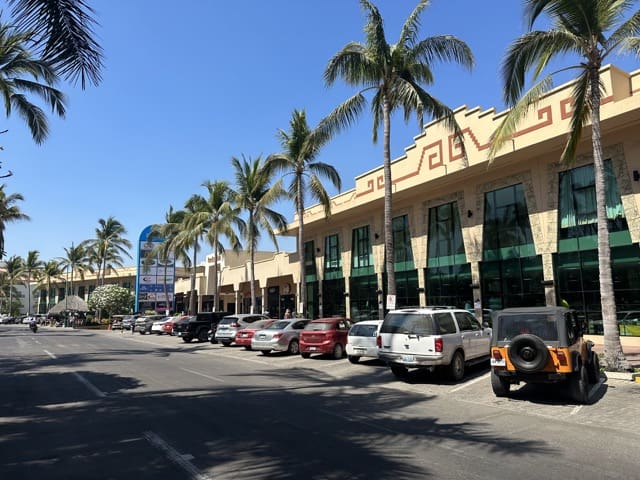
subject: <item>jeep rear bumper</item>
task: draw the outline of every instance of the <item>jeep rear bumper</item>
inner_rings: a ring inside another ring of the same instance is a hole
[[[493,370],[495,374],[502,378],[508,379],[510,383],[528,382],[533,383],[551,383],[564,382],[569,378],[569,374],[553,372],[542,372],[528,373],[516,371],[511,371],[499,368],[494,368]]]

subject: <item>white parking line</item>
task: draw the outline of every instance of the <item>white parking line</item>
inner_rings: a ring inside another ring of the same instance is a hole
[[[225,380],[205,374],[195,371],[184,368],[180,368],[180,370],[196,375],[212,380],[223,383],[225,383]]]
[[[107,396],[107,394],[101,391],[96,387],[92,384],[78,372],[71,372],[75,377],[91,391],[97,396],[103,398]]]
[[[187,455],[182,455],[158,435],[150,430],[143,433],[143,434],[147,441],[153,446],[161,450],[166,454],[168,459],[178,465],[184,470],[193,478],[197,480],[209,480],[210,477],[200,472],[189,460],[193,456]]]
[[[49,357],[53,359],[57,359],[56,355],[52,353],[47,350],[43,350]]]
[[[468,381],[461,385],[450,390],[451,393],[459,391],[463,389],[480,381],[486,380],[490,376],[490,372],[484,375],[472,380]]]

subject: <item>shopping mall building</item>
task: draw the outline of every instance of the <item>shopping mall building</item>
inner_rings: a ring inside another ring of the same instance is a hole
[[[504,117],[504,112],[463,107],[456,110],[456,118],[464,134],[465,156],[462,146],[440,122],[432,122],[406,147],[404,155],[392,161],[394,254],[397,289],[396,306],[441,305],[493,310],[508,307],[567,303],[586,317],[590,333],[602,333],[597,250],[595,194],[590,131],[587,127],[573,165],[558,164],[570,126],[572,82],[558,87],[541,99],[491,165],[487,161],[490,136]],[[331,198],[332,216],[327,218],[319,204],[304,211],[305,265],[309,317],[345,315],[353,319],[376,318],[386,306],[386,281],[383,239],[383,170],[382,165],[355,178],[355,187]],[[603,96],[601,108],[602,144],[606,170],[607,201],[614,286],[622,335],[640,335],[640,70],[628,73],[609,65],[602,70]],[[213,310],[213,278],[217,273],[220,290],[220,310],[245,313],[250,307],[249,264],[247,254],[229,254],[219,258],[207,257],[196,279],[197,310]],[[299,258],[296,253],[258,252],[254,266],[259,309],[281,318],[287,307],[298,311]],[[186,275],[176,281],[176,311],[186,310],[192,284]],[[287,234],[297,236],[298,219],[294,217]]]

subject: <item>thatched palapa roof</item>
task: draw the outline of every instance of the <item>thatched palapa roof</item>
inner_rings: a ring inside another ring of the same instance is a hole
[[[50,309],[48,313],[53,314],[57,314],[62,313],[66,311],[85,312],[89,311],[87,304],[84,300],[79,297],[75,295],[71,295],[61,300],[54,306]]]

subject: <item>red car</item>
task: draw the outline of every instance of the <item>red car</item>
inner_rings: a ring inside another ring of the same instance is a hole
[[[311,354],[331,354],[335,360],[343,357],[347,340],[348,333],[351,326],[351,322],[345,318],[323,318],[310,321],[300,333],[299,345],[301,354],[303,358],[309,358]]]
[[[181,317],[179,316],[173,316],[175,317],[171,317],[162,324],[162,333],[169,334],[167,335],[172,335],[173,333],[173,329],[174,323],[178,321]]]
[[[238,330],[236,334],[235,341],[236,345],[241,345],[247,350],[251,350],[251,341],[256,331],[264,329],[268,327],[275,320],[269,319],[259,320],[242,329]]]

